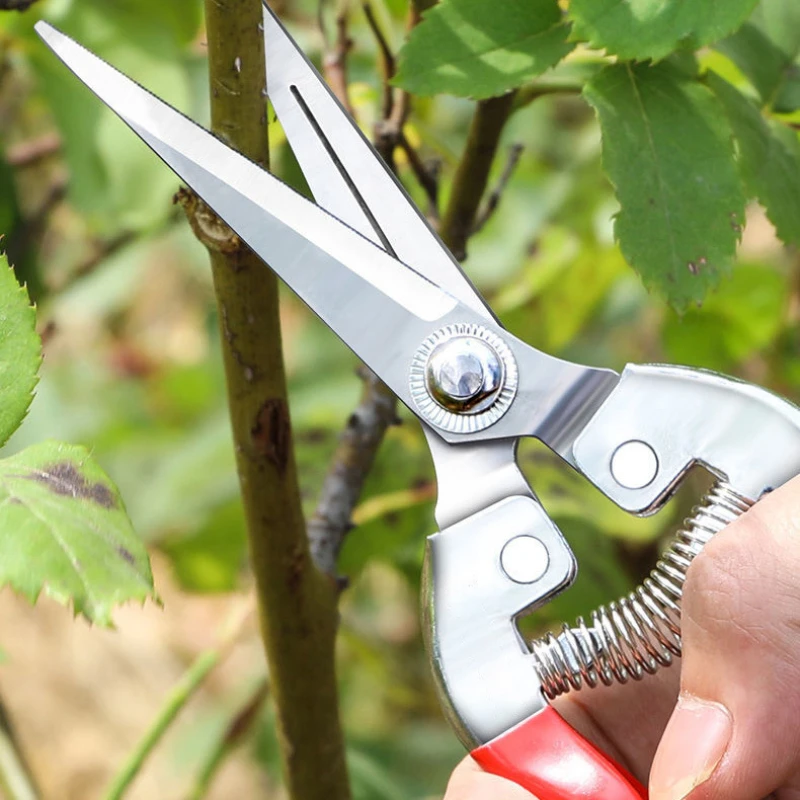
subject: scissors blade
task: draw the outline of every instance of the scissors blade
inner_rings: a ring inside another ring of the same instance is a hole
[[[174,170],[286,282],[403,401],[412,406],[407,385],[407,367],[410,356],[422,340],[440,326],[438,322],[460,306],[454,298],[303,197],[65,35],[43,21],[38,23],[37,32],[61,60]]]
[[[268,94],[317,203],[379,245],[485,318],[494,321],[493,313],[389,169],[268,6],[264,4],[264,28]]]

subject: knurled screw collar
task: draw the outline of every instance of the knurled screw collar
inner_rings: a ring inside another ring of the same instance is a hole
[[[432,425],[454,433],[471,433],[485,429],[501,418],[509,408],[515,396],[518,382],[517,366],[512,353],[503,340],[493,332],[479,325],[466,323],[448,325],[428,337],[418,349],[412,361],[409,382],[411,395],[422,417]]]

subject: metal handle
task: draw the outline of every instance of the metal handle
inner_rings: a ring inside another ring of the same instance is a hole
[[[493,740],[474,750],[471,755],[486,771],[511,780],[532,793],[540,800],[647,800],[647,791],[636,779],[582,737],[550,706]]]
[[[709,372],[679,367],[627,366],[619,382],[575,442],[572,455],[579,470],[618,505],[632,513],[649,514],[661,507],[692,464],[702,464],[740,496],[755,500],[800,473],[800,409],[784,399],[760,387]],[[632,476],[615,474],[616,454],[634,451],[650,451],[650,459],[639,459],[640,471]]]

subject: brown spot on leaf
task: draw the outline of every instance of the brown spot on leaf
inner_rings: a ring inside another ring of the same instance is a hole
[[[115,549],[117,549],[117,553],[121,556],[123,560],[132,565],[136,564],[135,563],[135,558],[131,552],[125,547],[120,545]]]
[[[62,496],[69,496],[79,499],[89,500],[106,509],[112,509],[117,507],[117,501],[111,489],[102,482],[90,483],[78,469],[75,465],[67,461],[54,463],[40,470],[33,471],[24,477],[46,486],[54,494]]]
[[[258,412],[255,422],[251,429],[251,438],[257,452],[267,458],[283,475],[288,462],[291,444],[291,431],[288,411],[285,401],[280,398],[269,398],[262,405]]]

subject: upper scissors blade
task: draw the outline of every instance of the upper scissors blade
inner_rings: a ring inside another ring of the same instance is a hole
[[[268,95],[317,202],[340,219],[380,245],[485,318],[495,320],[492,312],[392,173],[386,166],[269,7],[264,4],[264,24]]]
[[[405,401],[409,402],[406,365],[417,344],[439,326],[437,322],[459,306],[459,302],[220,141],[211,134],[48,24],[41,22],[35,27],[46,43],[83,82],[123,119],[178,175],[190,185],[277,274]]]

